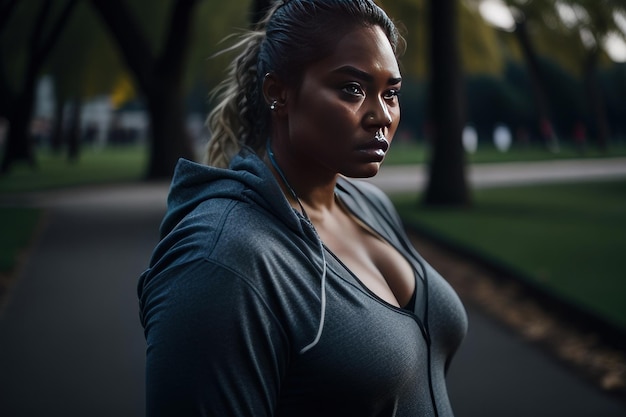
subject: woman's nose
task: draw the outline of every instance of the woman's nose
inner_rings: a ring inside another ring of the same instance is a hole
[[[370,122],[378,126],[382,127],[386,127],[390,125],[393,121],[393,119],[386,102],[382,98],[378,98],[374,104],[372,109],[369,113],[368,118]]]

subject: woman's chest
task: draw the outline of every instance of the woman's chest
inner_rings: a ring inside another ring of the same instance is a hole
[[[419,393],[420,380],[427,381],[427,361],[428,349],[415,318],[381,302],[348,283],[335,281],[331,270],[326,290],[326,308],[322,333],[317,343],[309,350],[294,357],[291,361],[282,392],[282,405],[288,408],[290,404],[302,405],[314,415],[394,415],[383,410],[394,410],[399,403],[415,397]],[[309,415],[300,409],[300,415]]]

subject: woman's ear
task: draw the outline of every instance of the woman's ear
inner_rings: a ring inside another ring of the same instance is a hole
[[[283,83],[272,73],[267,73],[264,78],[262,89],[265,102],[270,110],[277,113],[282,114],[286,103],[287,93],[287,89]]]

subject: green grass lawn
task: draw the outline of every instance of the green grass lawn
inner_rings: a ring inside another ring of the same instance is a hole
[[[0,194],[40,190],[126,181],[139,180],[146,170],[147,153],[146,148],[141,146],[126,146],[124,147],[111,147],[98,150],[94,149],[85,149],[77,161],[69,163],[64,155],[58,155],[43,151],[37,154],[37,167],[34,168],[24,163],[17,163],[8,175],[0,177]]]
[[[35,231],[41,215],[41,210],[30,208],[18,208],[0,207],[0,238],[0,275],[9,271],[13,268],[21,250],[26,247],[30,243]]]
[[[474,190],[474,205],[471,209],[457,210],[427,209],[417,206],[417,196],[399,196],[395,198],[398,209],[406,220],[423,226],[444,237],[512,267],[546,288],[600,315],[626,329],[626,260],[624,253],[626,246],[626,180],[613,181]]]

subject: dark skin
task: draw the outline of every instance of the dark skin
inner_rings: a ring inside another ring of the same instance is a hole
[[[397,307],[407,305],[415,288],[414,276],[410,265],[395,249],[352,215],[336,198],[334,191],[338,175],[356,178],[373,177],[378,171],[399,123],[400,111],[397,95],[401,85],[400,71],[392,48],[382,29],[376,26],[370,28],[358,27],[339,39],[332,54],[307,68],[297,89],[285,85],[271,73],[266,76],[263,89],[267,104],[276,103],[272,112],[271,137],[272,148],[277,162],[324,243],[353,273],[359,280],[382,300]],[[268,162],[293,207],[299,210],[300,206],[290,193],[272,166]]]

